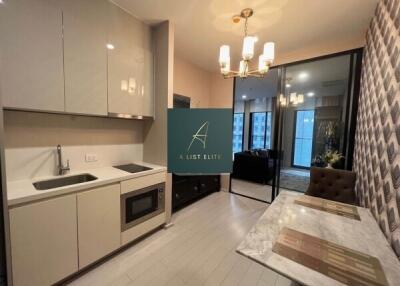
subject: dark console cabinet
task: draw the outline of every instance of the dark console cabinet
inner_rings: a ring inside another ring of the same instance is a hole
[[[220,190],[220,175],[211,175],[193,176],[179,175],[173,174],[172,193],[172,205],[173,211],[175,211],[186,205],[199,199],[210,193],[215,192]]]

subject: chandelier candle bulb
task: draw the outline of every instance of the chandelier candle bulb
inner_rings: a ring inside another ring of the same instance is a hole
[[[249,60],[253,58],[254,54],[254,46],[256,39],[256,37],[252,36],[246,36],[244,39],[243,43],[243,47],[242,56],[244,60]]]
[[[267,62],[270,63],[272,63],[274,61],[275,55],[275,44],[272,42],[268,42],[264,44],[264,48],[263,53]]]
[[[302,103],[304,103],[304,95],[303,94],[299,94],[297,98],[297,102],[301,104]]]
[[[230,47],[228,45],[224,45],[220,47],[220,51],[219,62],[221,66],[222,67],[230,63]]]
[[[269,69],[267,64],[266,59],[264,55],[260,55],[259,58],[259,64],[258,68],[261,73],[266,73],[268,70]]]
[[[294,92],[292,93],[290,93],[289,101],[291,102],[295,102],[297,98],[297,94]]]

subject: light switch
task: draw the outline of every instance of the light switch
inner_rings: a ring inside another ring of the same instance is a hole
[[[96,162],[97,160],[97,155],[95,154],[86,154],[85,157],[85,161],[88,162]]]

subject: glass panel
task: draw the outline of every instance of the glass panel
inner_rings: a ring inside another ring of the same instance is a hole
[[[252,113],[251,120],[252,120],[251,141],[251,149],[260,149],[264,148],[265,144],[266,114],[265,112],[258,112],[256,113]]]
[[[314,120],[314,110],[309,110],[307,111],[297,111],[296,118],[296,127],[294,147],[294,156],[293,165],[296,166],[306,167],[310,167],[311,163],[312,141],[313,136]]]
[[[350,55],[343,55],[288,66],[285,71],[284,95],[287,99],[289,94],[304,95],[304,102],[296,104],[290,103],[283,108],[283,116],[279,128],[282,132],[282,157],[279,184],[281,188],[305,192],[309,184],[309,167],[314,166],[326,167],[325,156],[326,152],[331,151],[344,152],[344,144],[343,139],[345,130],[346,108],[348,93],[348,80],[350,68]],[[336,168],[343,168],[345,163],[342,159],[336,162]]]
[[[234,153],[233,171],[231,185],[231,191],[237,194],[269,202],[271,201],[273,188],[272,183],[272,179],[274,175],[274,163],[270,152],[260,151],[254,152],[254,149],[271,149],[274,141],[273,137],[274,133],[272,124],[278,92],[279,73],[277,68],[273,68],[262,78],[248,78],[235,80],[234,97],[234,113],[243,113],[243,137],[242,152]]]
[[[236,113],[234,114],[233,127],[233,153],[241,152],[243,149],[243,130],[244,118],[244,114],[242,113]]]

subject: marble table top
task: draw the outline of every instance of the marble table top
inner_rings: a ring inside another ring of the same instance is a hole
[[[237,252],[303,285],[314,286],[346,285],[340,282],[311,269],[275,253],[271,251],[281,230],[285,227],[302,232],[375,257],[379,259],[389,285],[399,285],[400,277],[400,262],[368,209],[357,207],[361,221],[348,218],[293,203],[295,199],[305,195],[297,192],[283,191],[268,208],[238,247]]]

